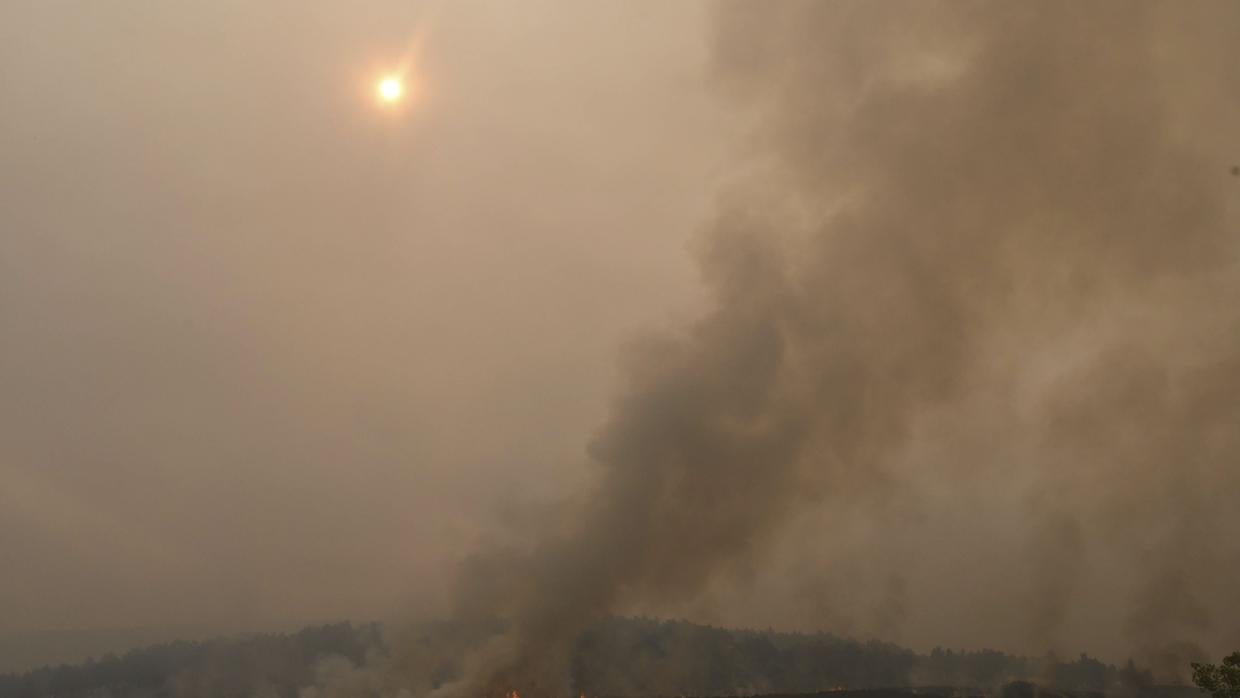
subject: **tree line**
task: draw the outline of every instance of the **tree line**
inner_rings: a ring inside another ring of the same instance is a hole
[[[578,638],[568,667],[575,692],[593,697],[786,695],[830,692],[843,698],[846,692],[886,689],[945,696],[987,695],[1014,698],[1103,695],[1136,698],[1174,698],[1175,694],[1193,695],[1192,688],[1155,686],[1149,674],[1132,664],[1110,665],[1085,655],[1072,659],[1020,657],[993,650],[959,651],[937,648],[923,655],[887,642],[853,640],[828,633],[798,633],[726,629],[690,623],[642,618],[611,618],[590,628]],[[166,643],[69,666],[46,667],[21,674],[0,676],[0,698],[295,698],[315,681],[316,669],[323,661],[342,658],[355,666],[364,664],[369,656],[386,651],[383,629],[376,624],[354,625],[344,623],[306,628],[298,633],[254,635],[197,642]],[[1240,654],[1227,658],[1222,666],[1194,665],[1198,682],[1217,698],[1240,698]],[[423,646],[448,645],[460,630],[440,623],[416,628]],[[442,666],[428,666],[434,684],[452,680],[461,669],[449,659]]]

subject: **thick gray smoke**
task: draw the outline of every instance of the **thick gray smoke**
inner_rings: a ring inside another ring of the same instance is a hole
[[[702,267],[714,308],[682,336],[648,340],[628,354],[627,378],[610,419],[589,448],[601,481],[568,530],[524,556],[481,558],[463,576],[459,608],[463,619],[503,618],[507,623],[467,655],[464,678],[437,689],[437,695],[480,696],[515,688],[542,696],[573,691],[564,652],[583,625],[611,611],[690,600],[722,572],[747,560],[807,504],[851,509],[919,488],[980,485],[999,500],[1019,491],[1028,535],[1026,585],[1006,596],[1011,605],[1030,609],[1025,627],[1010,629],[1050,644],[1086,571],[1126,570],[1109,584],[1122,601],[1126,647],[1168,674],[1191,652],[1233,642],[1238,599],[1227,588],[1240,571],[1235,494],[1240,481],[1240,272],[1232,206],[1240,183],[1229,175],[1228,153],[1238,153],[1240,4],[901,2],[730,3],[717,9],[717,78],[727,95],[757,119],[750,175],[727,193],[705,239]]]

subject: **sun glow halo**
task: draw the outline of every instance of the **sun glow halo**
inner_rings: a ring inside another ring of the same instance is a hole
[[[390,76],[381,80],[377,86],[377,92],[380,99],[385,102],[390,103],[394,103],[400,100],[403,94],[404,90],[403,86],[399,78],[395,76]]]

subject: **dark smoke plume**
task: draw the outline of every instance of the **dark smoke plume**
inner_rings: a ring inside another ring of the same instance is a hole
[[[1032,597],[1012,592],[1036,616],[1022,632],[1051,642],[1092,550],[1101,550],[1135,576],[1113,582],[1128,600],[1127,645],[1143,659],[1229,639],[1215,618],[1236,617],[1237,599],[1225,589],[1238,578],[1235,493],[1240,480],[1240,277],[1228,207],[1237,194],[1224,148],[1236,149],[1237,81],[1240,4],[867,2],[733,3],[717,7],[716,76],[722,90],[757,119],[750,175],[727,192],[706,238],[701,268],[715,300],[711,311],[683,335],[649,340],[633,351],[614,411],[588,450],[602,472],[598,488],[569,529],[526,555],[482,559],[462,577],[459,609],[463,620],[504,619],[465,655],[462,678],[439,687],[434,695],[569,694],[574,688],[564,662],[568,646],[585,624],[634,604],[689,600],[724,569],[754,557],[773,532],[809,504],[836,507],[911,486],[926,424],[958,424],[935,435],[940,461],[953,461],[943,480],[982,478],[1026,491]],[[1005,437],[970,439],[971,424]]]

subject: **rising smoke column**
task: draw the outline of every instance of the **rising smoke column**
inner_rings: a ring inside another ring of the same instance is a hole
[[[611,416],[589,448],[602,480],[572,529],[525,556],[479,560],[464,573],[459,607],[462,620],[502,617],[507,623],[466,655],[463,678],[436,690],[440,695],[565,694],[573,690],[566,665],[568,646],[585,624],[635,601],[689,599],[725,567],[752,555],[795,511],[897,486],[898,465],[917,461],[910,436],[925,415],[956,411],[968,418],[982,394],[1015,436],[975,467],[1015,468],[1053,503],[1028,552],[1044,572],[1029,633],[1048,636],[1067,610],[1087,538],[1108,546],[1136,580],[1125,625],[1132,648],[1151,657],[1222,636],[1210,616],[1237,610],[1224,581],[1238,579],[1234,497],[1240,446],[1240,318],[1235,233],[1226,209],[1235,187],[1209,150],[1237,134],[1203,132],[1237,96],[1215,97],[1201,83],[1220,78],[1223,47],[1191,33],[1204,26],[1239,26],[1234,3],[1193,7],[1133,3],[729,3],[717,9],[717,79],[726,94],[757,117],[753,174],[725,194],[705,242],[701,265],[714,308],[682,335],[648,340],[627,356],[629,370]]]

